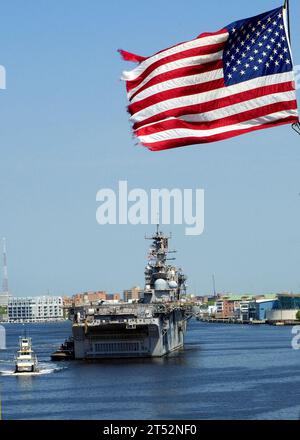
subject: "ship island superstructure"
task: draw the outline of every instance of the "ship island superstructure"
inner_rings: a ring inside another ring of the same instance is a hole
[[[169,250],[169,237],[164,235],[158,228],[153,236],[145,238],[152,241],[149,251],[147,264],[145,270],[145,286],[142,299],[138,303],[108,304],[100,304],[96,307],[86,306],[75,311],[72,329],[74,344],[74,353],[75,359],[91,359],[133,357],[161,357],[184,346],[184,337],[187,327],[187,321],[193,315],[193,311],[184,301],[186,290],[186,278],[181,269],[176,268],[171,262],[175,258],[169,258],[169,254],[175,252]]]

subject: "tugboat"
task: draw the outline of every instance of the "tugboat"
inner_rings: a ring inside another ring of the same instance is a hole
[[[168,258],[168,254],[173,253],[169,249],[169,237],[164,235],[157,226],[157,231],[150,237],[145,238],[152,241],[145,270],[145,286],[142,297],[139,303],[102,304],[94,307],[90,304],[74,310],[74,320],[72,330],[74,341],[74,358],[87,360],[107,358],[158,357],[166,355],[173,351],[183,348],[184,342],[184,335],[187,329],[187,322],[193,315],[193,308],[185,302],[186,284],[186,277],[181,270],[168,262],[175,258]]]
[[[31,338],[25,336],[19,338],[19,349],[16,356],[15,361],[16,362],[15,369],[15,373],[33,373],[38,372],[38,361],[36,355],[32,349],[32,345]]]
[[[52,352],[51,359],[53,361],[64,361],[73,360],[74,358],[74,342],[72,337],[71,337],[65,341],[58,350],[56,350],[53,354]]]

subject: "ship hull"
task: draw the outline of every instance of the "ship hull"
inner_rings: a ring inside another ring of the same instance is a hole
[[[29,364],[23,365],[17,364],[15,368],[15,373],[19,373],[36,372],[37,370],[37,368],[35,364]]]
[[[75,359],[82,359],[91,360],[113,358],[136,358],[161,357],[166,355],[183,347],[184,343],[184,334],[186,330],[186,322],[182,313],[180,310],[175,310],[166,316],[165,314],[151,319],[133,319],[128,323],[112,321],[94,325],[73,325],[74,351]]]

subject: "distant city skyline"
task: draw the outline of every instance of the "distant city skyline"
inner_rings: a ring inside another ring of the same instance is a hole
[[[162,226],[162,230],[173,234],[170,245],[178,251],[176,264],[183,268],[188,277],[188,291],[197,294],[213,293],[212,273],[216,275],[216,291],[237,293],[300,292],[300,177],[300,138],[287,126],[262,131],[222,142],[156,153],[137,146],[132,138],[126,110],[127,101],[120,75],[129,65],[121,60],[117,52],[118,47],[143,55],[150,55],[162,49],[197,36],[202,32],[216,31],[228,23],[278,7],[283,1],[222,2],[215,0],[202,5],[193,0],[187,6],[180,1],[143,3],[133,0],[130,4],[118,2],[101,3],[95,0],[54,2],[48,6],[43,2],[13,0],[2,5],[3,22],[0,31],[0,64],[6,69],[6,90],[0,90],[0,237],[6,237],[10,292],[17,296],[70,295],[78,292],[104,290],[110,293],[122,292],[136,285],[143,286],[148,244],[143,237],[155,229],[150,225],[118,225],[100,226],[96,220],[96,195],[100,188],[116,188],[120,180],[127,180],[130,188],[141,188],[149,192],[154,188],[203,188],[205,192],[205,228],[202,236],[185,237],[183,225]],[[300,65],[300,40],[297,22],[300,12],[300,3],[291,1],[291,22],[294,63]]]

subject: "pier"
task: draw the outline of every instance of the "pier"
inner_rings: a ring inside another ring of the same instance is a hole
[[[282,326],[291,326],[300,325],[300,321],[289,320],[283,321],[251,320],[243,320],[228,318],[223,318],[203,317],[197,317],[197,320],[205,323],[226,324],[247,325],[261,325]]]

